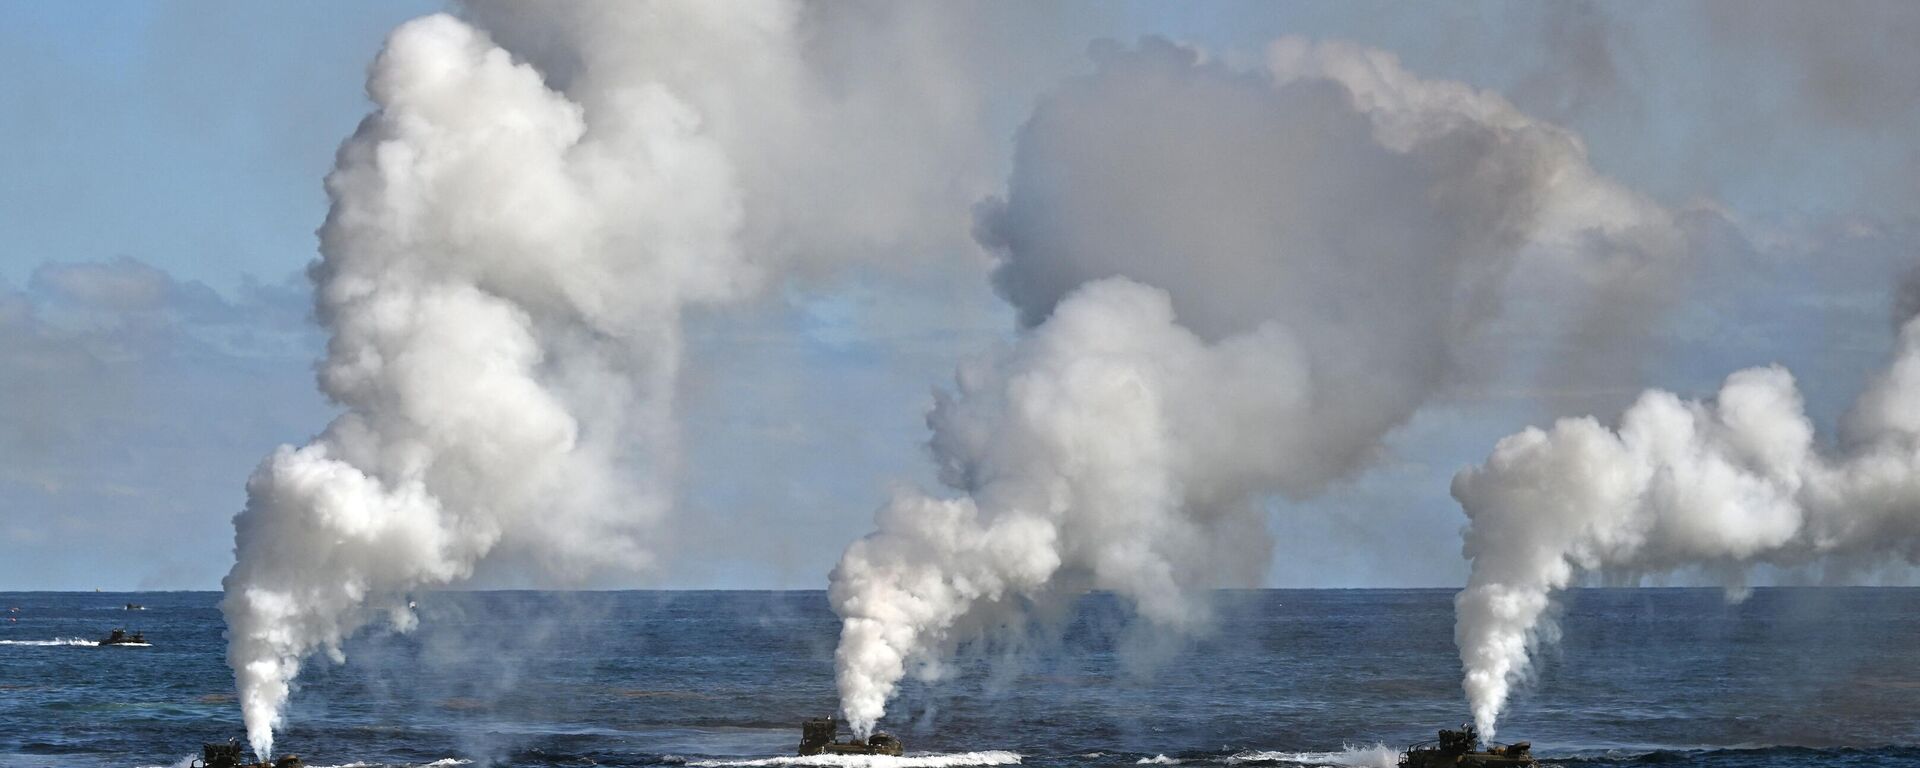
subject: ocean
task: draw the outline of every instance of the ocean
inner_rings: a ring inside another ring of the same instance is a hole
[[[1212,766],[1391,766],[1400,747],[1468,719],[1454,644],[1450,590],[1277,590],[1219,593],[1215,634],[1187,645],[1129,631],[1123,608],[1108,595],[1085,598],[1065,626],[976,650],[948,667],[939,685],[908,684],[882,727],[904,738],[909,757],[791,759],[801,719],[834,711],[833,652],[838,627],[822,592],[472,592],[420,595],[421,628],[408,635],[374,629],[346,645],[344,664],[313,658],[301,675],[275,752],[300,754],[309,766],[825,766],[908,768],[1012,764],[1066,768],[1168,764]],[[1528,740],[1546,762],[1569,766],[1920,766],[1920,589],[1782,589],[1761,589],[1731,605],[1715,590],[1682,589],[1576,590],[1563,600],[1562,641],[1541,652],[1542,665],[1501,721],[1501,740]],[[0,593],[0,696],[0,764],[3,768],[182,766],[207,742],[243,736],[214,593]],[[148,647],[100,647],[91,642],[117,627],[144,632]]]

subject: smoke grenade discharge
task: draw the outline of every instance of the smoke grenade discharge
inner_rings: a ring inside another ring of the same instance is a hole
[[[467,579],[484,561],[509,559],[551,579],[573,579],[647,563],[647,528],[668,503],[675,454],[672,406],[683,307],[742,295],[757,277],[736,245],[742,206],[727,156],[700,128],[699,116],[665,87],[631,87],[584,107],[545,86],[541,75],[462,22],[443,14],[398,27],[370,71],[368,91],[377,109],[342,146],[326,185],[333,206],[320,233],[322,259],[312,268],[319,319],[332,331],[319,385],[345,412],[308,444],[278,449],[250,477],[246,509],[235,518],[237,563],[224,581],[229,650],[252,749],[267,760],[295,676],[308,655],[323,651],[338,663],[344,639],[379,617],[404,630],[413,624],[407,594]]]
[[[1920,320],[1908,319],[1900,330],[1894,359],[1847,413],[1835,450],[1821,452],[1791,374],[1777,366],[1742,370],[1729,376],[1713,400],[1692,402],[1660,390],[1647,391],[1609,429],[1592,418],[1563,419],[1549,430],[1529,429],[1501,440],[1485,464],[1457,474],[1451,490],[1470,519],[1464,550],[1473,563],[1468,586],[1456,598],[1456,638],[1465,671],[1465,685],[1479,729],[1490,738],[1514,685],[1529,674],[1531,651],[1554,631],[1548,610],[1554,595],[1584,573],[1648,574],[1693,569],[1722,579],[1731,596],[1742,594],[1753,565],[1843,567],[1890,559],[1920,562]]]
[[[1354,46],[1286,40],[1274,45],[1266,71],[1238,72],[1162,40],[1134,47],[1095,45],[1097,70],[1044,98],[1020,134],[1007,195],[979,206],[977,237],[1000,257],[994,284],[1019,313],[1024,331],[1010,349],[960,367],[953,390],[939,393],[927,421],[946,496],[904,490],[876,513],[876,531],[851,545],[832,574],[830,599],[844,626],[835,658],[842,711],[858,735],[871,734],[903,677],[938,678],[942,662],[969,640],[1091,590],[1109,590],[1130,603],[1146,630],[1188,635],[1208,628],[1208,589],[1259,582],[1273,548],[1261,501],[1273,495],[1306,498],[1372,460],[1385,433],[1406,420],[1453,373],[1460,348],[1495,311],[1503,278],[1522,256],[1599,274],[1609,263],[1659,257],[1676,236],[1665,212],[1593,173],[1573,136],[1523,115],[1497,96],[1408,74],[1390,55]]]

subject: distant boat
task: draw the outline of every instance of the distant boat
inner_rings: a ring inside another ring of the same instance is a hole
[[[133,611],[134,610],[146,610],[145,606],[135,603],[125,603],[125,610]]]
[[[107,638],[99,641],[99,645],[105,646],[112,645],[122,645],[147,644],[142,633],[138,631],[128,634],[122,629],[114,629]]]

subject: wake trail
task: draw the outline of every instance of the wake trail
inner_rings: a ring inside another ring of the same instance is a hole
[[[686,765],[702,768],[777,768],[791,766],[830,768],[958,768],[964,766],[985,766],[1016,765],[1022,763],[1022,755],[1008,751],[980,751],[974,752],[903,756],[899,757],[880,755],[836,755],[790,756],[743,760],[708,760],[688,761]]]
[[[1400,750],[1377,744],[1370,746],[1345,746],[1341,751],[1327,752],[1298,752],[1249,750],[1229,756],[1223,761],[1228,765],[1242,765],[1278,763],[1333,768],[1392,768],[1398,764]]]
[[[97,641],[75,638],[57,638],[50,640],[0,640],[0,645],[52,647],[59,646],[92,647],[100,646]],[[138,647],[151,647],[150,644],[124,644]]]

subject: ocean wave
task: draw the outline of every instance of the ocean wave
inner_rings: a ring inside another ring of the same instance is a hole
[[[372,763],[361,761],[356,761],[337,765],[309,765],[308,768],[388,768],[388,766],[404,766],[405,764]],[[451,768],[458,766],[472,764],[472,760],[460,758],[445,758],[428,763],[422,764],[413,768]],[[137,768],[189,768],[190,764],[198,759],[198,755],[189,755],[167,766],[141,766]]]
[[[1245,751],[1226,757],[1224,762],[1229,765],[1277,763],[1333,768],[1392,768],[1397,765],[1400,751],[1384,745],[1377,744],[1370,746],[1347,746],[1336,752]]]
[[[1171,758],[1164,754],[1158,754],[1151,758],[1141,758],[1136,761],[1136,764],[1147,765],[1178,765],[1182,763],[1182,760],[1175,758]]]
[[[981,751],[959,753],[912,755],[898,757],[879,755],[836,755],[790,756],[743,760],[710,760],[688,761],[686,765],[702,768],[775,768],[789,766],[836,768],[958,768],[964,766],[992,766],[1021,764],[1022,756],[1011,751]]]
[[[162,766],[158,765],[152,766],[136,766],[136,768],[190,768],[191,764],[196,760],[198,756],[190,754],[168,765]]]
[[[76,638],[57,638],[50,640],[0,640],[0,645],[33,646],[73,646],[90,647],[99,645],[98,641]]]
[[[1683,746],[1605,750],[1579,749],[1555,758],[1554,762],[1566,760],[1582,764],[1611,764],[1644,765],[1671,763],[1696,763],[1731,759],[1742,764],[1826,765],[1849,764],[1909,764],[1920,759],[1920,747],[1894,745],[1814,747],[1783,745],[1744,745],[1721,747]]]

